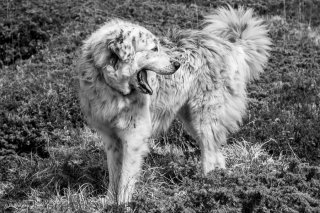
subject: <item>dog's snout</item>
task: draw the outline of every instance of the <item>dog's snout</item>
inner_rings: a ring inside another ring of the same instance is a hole
[[[174,67],[177,71],[180,67],[180,63],[176,61],[174,61],[173,64]]]

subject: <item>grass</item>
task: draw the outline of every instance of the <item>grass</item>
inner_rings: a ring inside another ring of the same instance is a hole
[[[108,174],[104,167],[106,161],[98,135],[87,126],[80,111],[77,95],[77,80],[75,70],[81,42],[108,18],[117,17],[136,22],[146,27],[159,36],[167,34],[171,28],[197,28],[206,13],[225,2],[204,0],[191,1],[181,0],[112,1],[88,0],[71,1],[53,0],[40,0],[17,1],[7,0],[0,3],[0,212],[123,212],[125,207],[110,205],[104,199],[108,183]],[[182,131],[182,125],[176,120],[167,133],[149,143],[151,152],[146,159],[133,201],[130,205],[134,212],[320,212],[320,178],[320,135],[319,131],[320,121],[320,77],[319,18],[317,14],[320,4],[314,0],[273,1],[229,0],[230,5],[242,3],[253,8],[267,19],[274,45],[268,66],[259,80],[250,84],[248,89],[250,100],[248,114],[239,132],[231,135],[223,151],[227,157],[227,171],[215,171],[205,178],[200,175],[200,150],[194,141]]]
[[[106,207],[111,211],[118,210],[122,207],[106,205],[103,195],[107,188],[107,175],[103,170],[101,161],[104,157],[102,151],[97,148],[89,149],[90,145],[69,148],[61,147],[50,150],[50,159],[41,159],[36,156],[23,157],[16,155],[4,159],[11,163],[5,164],[12,169],[6,169],[11,181],[2,183],[2,196],[6,198],[5,208],[12,206],[20,212],[29,211],[73,212],[82,211],[88,212],[103,211]],[[211,187],[220,188],[216,182],[213,186],[210,182],[221,179],[226,177],[230,182],[236,179],[240,182],[245,176],[268,171],[278,172],[280,168],[287,172],[290,163],[280,159],[275,160],[259,145],[253,145],[246,141],[242,141],[226,147],[224,151],[228,159],[228,171],[220,171],[205,179],[200,174],[200,163],[196,155],[187,159],[182,149],[172,144],[168,144],[161,148],[154,145],[152,149],[152,153],[147,159],[135,197],[136,201],[131,205],[138,211],[145,209],[145,213],[151,210],[163,212],[175,212],[182,208],[187,208],[185,203],[194,196],[200,196],[196,191],[208,190],[215,195],[206,199],[215,199],[218,193],[232,193],[230,189],[224,192],[225,188],[214,191]],[[201,212],[208,207],[198,207]],[[205,190],[200,186],[204,181]]]

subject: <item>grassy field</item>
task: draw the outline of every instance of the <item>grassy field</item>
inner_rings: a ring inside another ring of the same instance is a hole
[[[320,31],[320,0],[294,0],[290,1],[262,0],[194,0],[108,0],[2,0],[0,4],[0,212],[123,212],[124,207],[106,204],[103,199],[108,186],[108,173],[104,168],[106,161],[98,135],[87,126],[80,111],[77,90],[78,84],[75,69],[82,41],[109,18],[117,17],[141,24],[159,36],[164,36],[174,28],[198,28],[204,16],[216,7],[229,3],[233,5],[243,5],[254,8],[257,13],[266,19],[274,45],[268,65],[260,79],[249,85],[248,89],[250,100],[248,112],[240,131],[230,136],[223,150],[227,158],[228,169],[214,172],[204,179],[200,174],[199,149],[193,140],[183,132],[181,124],[176,120],[167,133],[150,141],[151,152],[146,159],[133,201],[130,205],[133,212],[182,212],[186,213],[201,212],[239,212],[244,213],[261,212],[320,212]]]

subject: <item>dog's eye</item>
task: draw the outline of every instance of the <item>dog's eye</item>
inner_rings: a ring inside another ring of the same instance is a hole
[[[152,49],[150,50],[157,52],[158,51],[158,47],[157,46]]]
[[[109,61],[111,66],[115,67],[119,60],[118,56],[116,54],[112,54],[112,56],[111,56]]]

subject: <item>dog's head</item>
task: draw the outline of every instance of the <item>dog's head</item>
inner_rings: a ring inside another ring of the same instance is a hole
[[[108,85],[124,95],[128,95],[136,89],[145,94],[152,94],[152,88],[149,83],[150,78],[154,76],[155,74],[166,75],[172,74],[178,70],[180,66],[180,64],[164,51],[160,49],[159,41],[154,35],[143,27],[122,21],[116,20],[107,23],[101,28],[90,36],[85,42],[83,48],[83,55],[86,59],[86,63],[92,63],[93,71],[99,72],[95,75],[101,74]],[[83,68],[83,73],[88,74],[85,70]],[[94,79],[90,75],[88,79]]]

